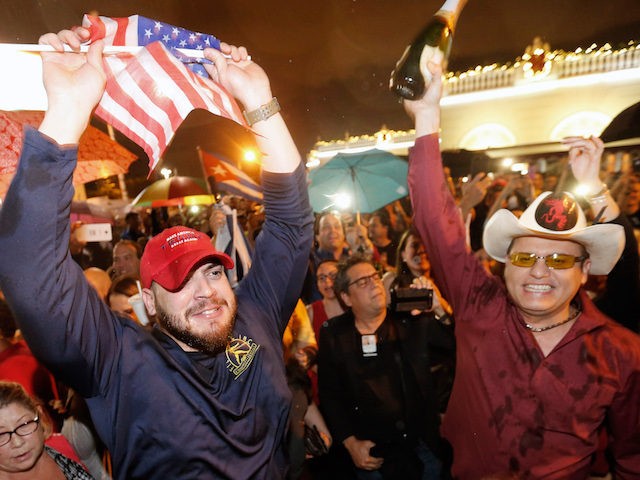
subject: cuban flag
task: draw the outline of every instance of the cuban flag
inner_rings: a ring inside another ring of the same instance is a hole
[[[199,149],[199,153],[205,178],[213,178],[215,181],[215,191],[224,191],[254,201],[259,202],[263,202],[262,187],[243,171],[236,167],[229,161],[201,149]]]

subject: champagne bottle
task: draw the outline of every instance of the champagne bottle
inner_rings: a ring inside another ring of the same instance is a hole
[[[446,69],[446,64],[450,52],[455,26],[461,11],[467,0],[446,0],[427,25],[418,35],[412,43],[407,46],[391,75],[389,89],[404,99],[414,100],[420,98],[426,90],[425,78],[430,82],[431,76],[427,66],[429,61],[442,64],[443,70]]]

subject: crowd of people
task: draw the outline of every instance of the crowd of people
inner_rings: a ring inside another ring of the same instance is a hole
[[[478,175],[470,179],[452,179],[442,164],[438,145],[441,66],[429,63],[433,78],[423,98],[403,103],[416,128],[416,143],[409,156],[409,197],[357,218],[331,211],[312,214],[303,163],[279,111],[270,110],[251,125],[263,154],[264,205],[228,196],[222,202],[234,210],[246,237],[249,261],[218,246],[226,215],[213,206],[193,222],[163,210],[129,212],[107,246],[79,242],[68,219],[78,139],[105,87],[101,42],[92,43],[87,53],[61,52],[64,44],[77,51],[89,31],[77,28],[43,36],[40,41],[59,51],[43,53],[44,81],[50,105],[40,128],[26,130],[22,160],[0,212],[0,288],[4,298],[0,304],[0,478],[118,478],[411,479],[586,478],[591,477],[640,478],[640,264],[637,237],[640,230],[640,179],[630,171],[616,176],[600,171],[603,144],[598,138],[565,138],[572,179],[587,189],[581,198],[566,192],[557,175]],[[273,99],[268,77],[243,48],[222,44],[221,51],[205,49],[206,69],[250,111],[259,111]]]

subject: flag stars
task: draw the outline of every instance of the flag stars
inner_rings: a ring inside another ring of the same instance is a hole
[[[195,42],[196,38],[197,38],[195,34],[193,33],[192,32],[189,36],[189,40],[192,42]]]
[[[180,47],[184,48],[187,44],[186,39],[185,41],[184,39],[179,42]]]
[[[176,27],[174,27],[172,31],[172,33],[174,36],[178,36],[180,33],[180,29]]]
[[[150,29],[145,29],[145,31],[144,36],[148,38],[149,38],[153,35]]]
[[[154,25],[154,29],[157,31],[161,30],[163,26],[160,22],[156,21]]]
[[[168,34],[164,34],[162,38],[162,41],[166,43],[170,42],[170,38]]]
[[[205,37],[205,40],[204,41],[207,46],[210,46],[211,45],[209,37]]]
[[[221,165],[217,165],[212,169],[215,175],[227,175],[227,170],[223,167]]]

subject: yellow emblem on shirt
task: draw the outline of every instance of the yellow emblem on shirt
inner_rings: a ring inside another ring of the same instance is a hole
[[[227,367],[230,372],[234,375],[236,379],[250,366],[260,345],[243,335],[242,337],[232,338],[229,343],[226,349]]]

